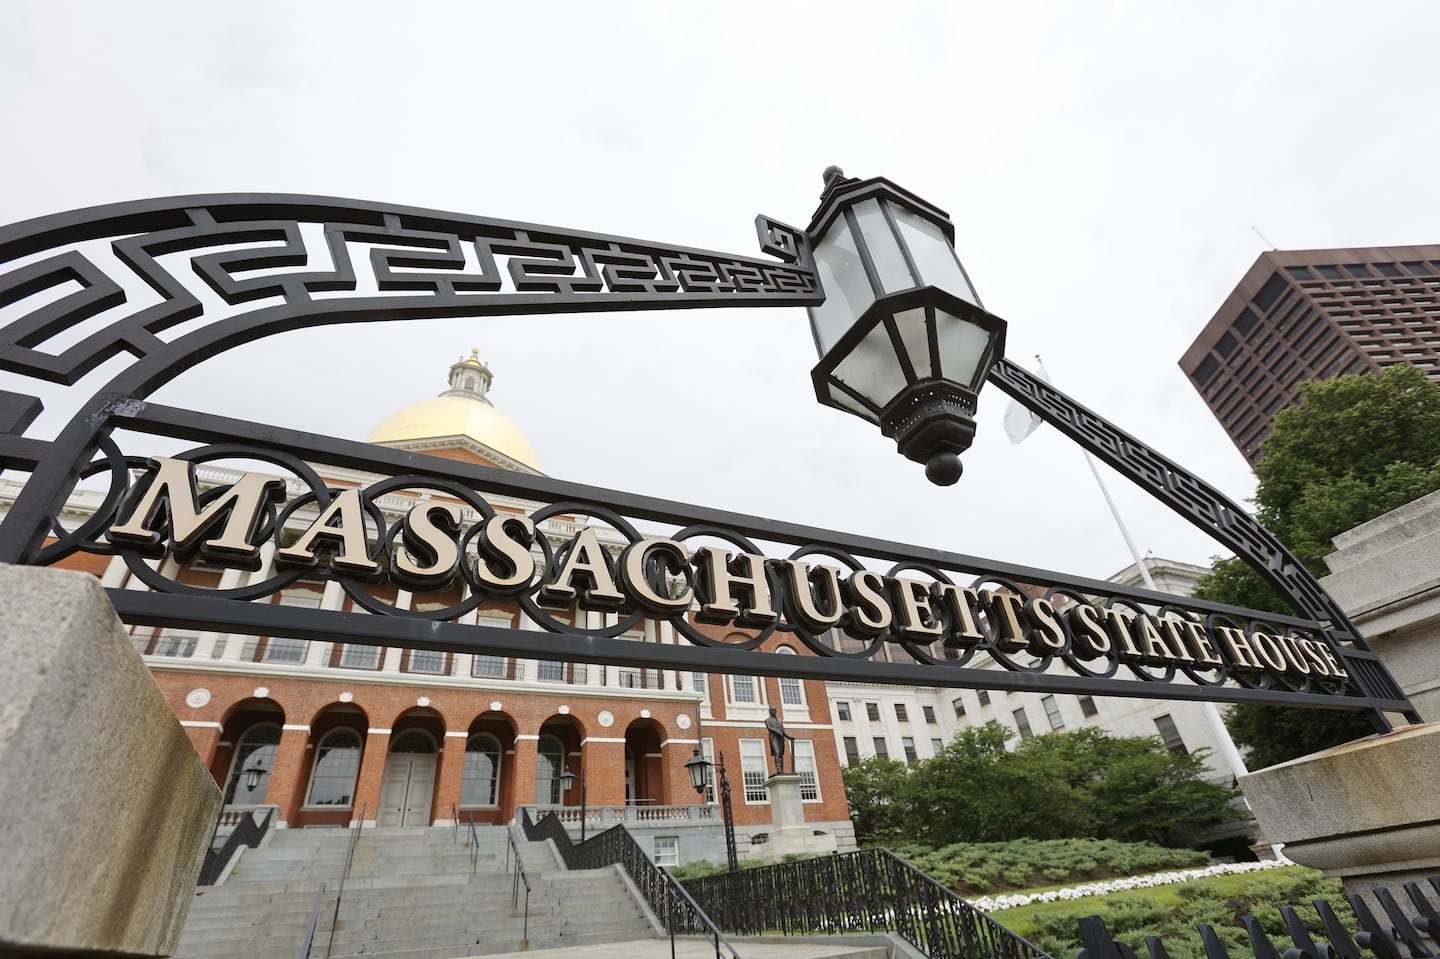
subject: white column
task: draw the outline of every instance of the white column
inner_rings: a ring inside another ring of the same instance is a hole
[[[399,673],[403,651],[400,647],[385,647],[381,671],[385,673]],[[401,590],[397,592],[395,608],[399,610],[409,610],[411,606],[413,595],[410,591]]]
[[[219,633],[214,631],[205,631],[198,634],[193,658],[200,659],[214,659],[224,647],[226,634]],[[223,590],[229,590],[238,587],[246,571],[232,568],[226,570],[222,573],[218,589]]]
[[[129,568],[121,556],[117,555],[112,557],[101,580],[102,586],[108,588],[119,588],[124,587],[129,575]]]
[[[245,576],[244,586],[262,582],[273,575],[277,545],[272,541],[268,541],[260,546],[261,567]],[[240,661],[247,638],[236,634],[222,634],[223,648],[220,653],[214,657],[226,661]],[[217,642],[217,648],[222,645]]]

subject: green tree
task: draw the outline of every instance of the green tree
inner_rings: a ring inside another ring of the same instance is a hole
[[[873,756],[843,769],[843,781],[857,840],[862,845],[883,845],[904,837],[903,824],[896,818],[903,815],[902,805],[909,768],[905,763]]]
[[[964,728],[937,756],[908,767],[892,761],[868,760],[846,770],[845,781],[858,836],[862,842],[888,842],[901,839],[938,848],[959,842],[996,842],[1016,839],[1109,838],[1187,846],[1199,845],[1212,825],[1236,818],[1230,806],[1235,791],[1206,782],[1203,754],[1171,754],[1156,737],[1114,737],[1094,728],[1037,736],[1010,750],[1013,731],[993,721],[982,726]]]
[[[1333,550],[1332,537],[1440,487],[1440,389],[1413,366],[1395,366],[1379,374],[1349,375],[1300,385],[1301,404],[1278,413],[1256,469],[1258,518],[1317,577],[1327,572],[1322,558]],[[1368,734],[1372,727],[1363,715],[1353,712],[1247,705],[1232,706],[1226,721],[1235,740],[1248,748],[1250,764],[1258,769]],[[1264,579],[1241,559],[1217,560],[1194,594],[1199,598],[1264,610],[1290,611]]]

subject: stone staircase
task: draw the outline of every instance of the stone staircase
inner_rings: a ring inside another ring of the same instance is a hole
[[[335,894],[350,838],[349,830],[281,830],[264,848],[248,850],[223,885],[198,889],[175,955],[179,959],[297,959],[320,885],[327,882],[310,958],[372,956],[394,959],[441,959],[652,938],[658,935],[618,868],[565,872],[546,843],[520,843],[531,888],[526,929],[524,888],[512,909],[513,875],[506,872],[507,839],[504,827],[479,827],[473,875],[466,830],[460,830],[458,843],[450,827],[364,830],[359,838],[331,938]]]

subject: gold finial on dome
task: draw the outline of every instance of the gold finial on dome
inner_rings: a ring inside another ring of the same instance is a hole
[[[468,360],[464,361],[470,364],[484,366],[485,364],[479,360],[479,352],[478,348],[472,348],[471,354]]]

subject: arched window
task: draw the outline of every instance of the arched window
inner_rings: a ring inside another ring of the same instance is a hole
[[[539,738],[535,799],[536,805],[559,805],[562,801],[562,786],[560,775],[564,768],[563,748],[559,740],[554,736],[544,735]]]
[[[781,701],[784,706],[805,706],[805,700],[801,680],[793,677],[782,677],[778,680]],[[788,646],[781,646],[775,651],[779,654],[796,655],[794,649]]]
[[[432,754],[437,752],[436,745],[428,734],[418,729],[412,729],[403,733],[392,742],[389,751],[392,754],[408,753]]]
[[[330,731],[322,738],[316,750],[316,757],[306,804],[316,806],[348,807],[352,805],[354,788],[362,752],[362,740],[356,732],[350,729],[343,728]]]
[[[224,804],[263,804],[281,736],[281,728],[278,724],[266,723],[252,727],[243,734],[236,750],[226,788]],[[247,770],[259,770],[260,774],[253,790],[247,787]]]
[[[498,740],[492,735],[481,733],[472,736],[467,740],[463,770],[461,806],[495,806],[497,802],[501,752]]]

